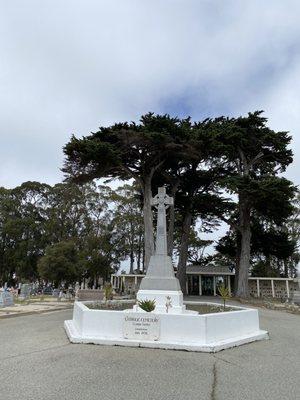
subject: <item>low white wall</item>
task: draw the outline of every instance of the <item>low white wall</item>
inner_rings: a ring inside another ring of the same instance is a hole
[[[203,316],[195,314],[194,315],[184,314],[160,314],[161,322],[161,337],[160,337],[162,341],[167,341],[169,340],[181,342],[193,342],[206,343],[206,334],[205,319]]]
[[[209,314],[206,315],[206,343],[212,343],[218,341],[250,334],[257,332],[259,329],[259,322],[258,311],[254,309],[245,309],[238,311],[232,311],[223,313]]]
[[[81,336],[83,333],[84,317],[85,311],[86,313],[87,308],[83,303],[75,301],[73,311],[73,323],[75,328]]]
[[[199,315],[191,314],[158,314],[160,319],[160,341],[171,341],[180,343],[195,342],[203,344],[208,344],[228,339],[255,333],[259,331],[259,324],[258,311],[255,309],[241,309],[243,310],[229,312]],[[123,329],[124,311],[96,310],[90,309],[80,302],[75,302],[73,314],[73,323],[79,335],[85,338],[90,337],[96,338],[123,339]]]

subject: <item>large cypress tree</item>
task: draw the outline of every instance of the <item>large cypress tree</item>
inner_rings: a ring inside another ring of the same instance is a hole
[[[291,200],[295,189],[291,182],[279,176],[292,161],[292,152],[288,147],[291,141],[291,136],[286,132],[277,132],[267,127],[267,119],[261,115],[263,111],[257,111],[245,117],[233,118],[220,118],[210,122],[216,126],[213,134],[209,139],[213,141],[217,153],[222,155],[217,162],[227,168],[228,174],[222,181],[223,187],[237,198],[237,208],[231,219],[223,218],[237,233],[239,251],[236,274],[237,282],[236,295],[242,297],[248,297],[248,277],[250,258],[251,234],[251,220],[253,211],[276,224],[281,224],[292,212]]]
[[[193,148],[189,148],[188,138],[190,126],[189,119],[182,120],[165,115],[156,115],[149,113],[141,117],[140,123],[118,123],[108,127],[102,127],[96,132],[88,136],[79,139],[73,136],[70,141],[64,148],[66,159],[63,170],[70,181],[83,182],[99,178],[103,178],[127,180],[133,178],[142,190],[143,200],[145,255],[145,264],[146,268],[154,250],[153,223],[151,206],[152,190],[151,186],[154,173],[169,160],[180,160],[185,153],[192,156]]]

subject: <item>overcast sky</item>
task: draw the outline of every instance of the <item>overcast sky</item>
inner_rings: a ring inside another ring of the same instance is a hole
[[[63,161],[62,148],[72,134],[79,136],[88,134],[100,126],[119,121],[138,119],[141,114],[151,111],[181,116],[191,115],[193,119],[223,115],[237,116],[258,109],[265,109],[271,128],[278,130],[289,130],[293,136],[294,163],[286,175],[299,185],[300,180],[300,2],[296,0],[265,1],[245,0],[118,0],[0,0],[0,186],[13,187],[27,180],[35,180],[52,184],[62,180],[61,169]]]

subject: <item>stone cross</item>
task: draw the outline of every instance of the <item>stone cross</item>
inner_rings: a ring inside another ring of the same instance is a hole
[[[173,198],[167,195],[165,187],[160,187],[156,196],[152,198],[151,205],[156,206],[158,211],[157,216],[157,224],[156,245],[155,254],[163,255],[167,255],[167,240],[166,217],[166,209],[171,205],[173,205]]]

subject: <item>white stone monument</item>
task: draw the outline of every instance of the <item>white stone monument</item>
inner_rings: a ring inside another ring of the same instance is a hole
[[[166,218],[166,208],[171,205],[173,205],[173,199],[167,195],[164,187],[158,188],[158,193],[152,200],[152,205],[157,208],[157,223],[156,242],[155,253],[151,256],[146,275],[142,280],[137,295],[137,300],[155,300],[156,304],[155,310],[159,312],[165,312],[166,308],[166,302],[170,304],[169,311],[171,313],[179,313],[184,312],[186,307],[183,304],[183,296],[178,279],[175,276],[171,258],[167,253],[167,241]]]
[[[151,257],[146,276],[142,280],[137,296],[137,300],[155,300],[155,310],[151,312],[144,311],[137,304],[130,309],[122,310],[98,310],[88,308],[84,302],[76,301],[74,305],[73,319],[65,322],[65,329],[71,342],[157,348],[212,352],[258,340],[267,339],[268,333],[259,329],[259,319],[257,310],[231,306],[234,311],[222,312],[207,314],[200,314],[195,311],[187,310],[183,302],[183,298],[178,279],[175,277],[171,259],[167,254],[166,209],[174,200],[167,195],[164,187],[158,189],[158,195],[152,199],[152,204],[158,209],[156,244],[155,253]]]

